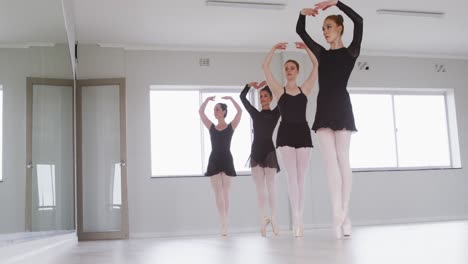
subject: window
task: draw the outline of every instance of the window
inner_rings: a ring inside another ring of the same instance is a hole
[[[456,107],[449,103],[449,91],[428,91],[420,92],[409,90],[388,91],[383,93],[374,93],[357,89],[350,89],[356,124],[359,132],[353,135],[350,153],[351,165],[353,169],[432,168],[447,168],[457,166],[452,159],[452,155],[460,155],[456,152],[459,146],[455,146],[457,140],[450,137],[456,137],[456,124],[449,125],[450,108]]]
[[[47,164],[38,164],[37,167],[38,196],[38,206],[39,210],[52,210],[56,207],[55,184],[55,165]]]
[[[152,86],[150,92],[151,138],[151,169],[153,177],[182,176],[199,176],[205,173],[211,149],[209,131],[201,122],[198,111],[201,104],[208,96],[216,95],[215,102],[210,102],[206,108],[206,115],[214,122],[213,110],[215,103],[222,102],[228,104],[228,114],[226,118],[227,123],[231,122],[237,112],[231,102],[220,98],[224,96],[231,96],[242,106],[239,97],[241,87],[236,89],[230,88],[192,87]],[[250,155],[250,150],[252,139],[252,129],[247,112],[244,108],[242,119],[233,136],[231,144],[231,151],[234,160],[236,171],[241,174],[250,171],[247,162]]]
[[[0,183],[3,179],[3,87],[4,86],[0,85]]]

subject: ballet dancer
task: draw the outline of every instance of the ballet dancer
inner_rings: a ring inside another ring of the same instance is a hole
[[[230,148],[232,136],[241,119],[242,114],[242,110],[238,103],[233,98],[229,96],[222,97],[221,99],[230,100],[236,108],[237,112],[233,120],[228,125],[225,120],[227,113],[227,105],[223,103],[217,103],[214,108],[214,115],[217,120],[217,126],[206,116],[205,111],[207,105],[210,101],[214,101],[215,96],[207,97],[200,107],[199,114],[203,123],[209,130],[212,148],[205,176],[210,176],[211,183],[215,196],[217,208],[221,223],[221,235],[227,236],[228,232],[228,222],[229,196],[231,181],[231,177],[236,176],[236,173]]]
[[[350,168],[349,153],[351,134],[357,130],[355,125],[352,107],[347,87],[347,83],[354,66],[356,60],[359,56],[363,32],[363,18],[341,1],[333,0],[317,3],[314,8],[305,8],[301,10],[296,28],[298,34],[307,46],[314,54],[320,64],[318,76],[319,90],[317,101],[317,110],[312,128],[317,134],[321,151],[325,161],[333,212],[333,230],[337,238],[351,235],[351,221],[349,215],[349,207],[352,185],[352,172]],[[342,37],[344,30],[343,17],[339,15],[330,15],[324,20],[322,30],[326,41],[331,47],[327,50],[312,39],[305,30],[305,17],[318,15],[319,10],[325,10],[335,5],[348,16],[354,23],[354,33],[352,42],[347,48],[343,44]]]
[[[254,135],[251,150],[250,161],[251,173],[256,185],[258,204],[260,210],[261,228],[261,235],[266,237],[266,229],[268,224],[271,223],[273,231],[275,235],[279,235],[279,228],[276,219],[275,184],[275,175],[280,169],[272,136],[280,115],[278,107],[271,109],[270,104],[273,98],[272,93],[268,86],[262,89],[266,84],[265,80],[262,83],[252,82],[245,86],[240,95],[241,101],[253,120],[253,131]],[[258,89],[261,107],[261,111],[257,110],[247,99],[247,94],[251,88]],[[265,185],[268,192],[268,199],[271,216],[268,218],[265,207]]]
[[[303,236],[304,228],[303,218],[304,208],[304,180],[309,164],[311,149],[313,147],[311,137],[309,126],[306,119],[306,108],[308,100],[317,77],[318,62],[312,52],[306,47],[304,43],[296,42],[296,48],[305,50],[312,63],[313,68],[300,88],[296,83],[299,72],[299,64],[293,60],[287,60],[284,64],[284,71],[286,79],[286,86],[281,85],[275,78],[270,68],[270,64],[276,50],[283,50],[287,47],[287,43],[282,42],[273,46],[264,61],[263,66],[264,75],[274,97],[278,99],[278,107],[280,112],[281,118],[277,136],[276,145],[282,158],[288,181],[288,190],[290,203],[292,214],[293,232],[294,236],[299,237]]]

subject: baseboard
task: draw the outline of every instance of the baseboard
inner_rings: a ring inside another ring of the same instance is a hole
[[[219,236],[219,229],[211,229],[207,230],[200,230],[180,231],[158,232],[130,232],[130,238],[151,238],[174,237],[179,237],[202,236]],[[231,234],[254,233],[259,232],[259,226],[243,228],[232,228],[228,231]],[[281,230],[289,230],[288,224],[283,226],[279,226]]]
[[[438,222],[453,221],[464,221],[468,220],[468,215],[461,215],[457,216],[444,216],[432,217],[410,218],[400,218],[380,220],[357,221],[353,221],[353,226],[369,226],[392,225]],[[206,236],[219,236],[219,229],[211,229],[207,230],[174,231],[162,232],[130,232],[130,238],[151,238],[174,237]],[[258,227],[241,228],[230,228],[230,234],[253,233],[259,232]],[[331,223],[317,223],[313,224],[305,224],[305,230],[316,229],[327,229],[331,227]],[[290,230],[290,225],[280,226],[280,230]]]

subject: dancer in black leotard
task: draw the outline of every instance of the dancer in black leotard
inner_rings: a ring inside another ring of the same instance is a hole
[[[213,101],[215,97],[213,96],[207,98],[201,106],[199,112],[203,124],[209,129],[212,148],[207,168],[206,176],[210,176],[211,184],[215,194],[217,207],[221,222],[221,234],[226,236],[228,232],[228,215],[229,203],[230,177],[236,176],[233,160],[230,150],[230,146],[233,133],[235,129],[238,125],[241,119],[242,109],[232,97],[222,97],[222,99],[230,100],[234,105],[237,111],[235,116],[231,123],[227,124],[225,120],[227,113],[227,105],[222,103],[215,104],[214,115],[218,121],[218,125],[214,125],[205,114],[205,108],[209,101]]]
[[[354,66],[356,60],[360,53],[360,49],[363,32],[363,19],[349,7],[337,0],[330,0],[316,4],[314,8],[302,8],[297,24],[296,31],[304,42],[315,55],[320,63],[319,72],[319,93],[317,99],[317,109],[314,123],[312,129],[317,132],[320,145],[326,164],[326,171],[328,176],[333,210],[334,232],[339,239],[342,235],[351,236],[351,222],[349,216],[349,205],[352,182],[352,174],[349,161],[349,150],[351,133],[356,130],[350,97],[347,91],[347,83]],[[354,34],[353,39],[349,47],[343,47],[342,36],[344,28],[342,15],[331,15],[326,18],[322,28],[325,39],[330,45],[330,49],[326,50],[309,36],[305,29],[305,15],[316,16],[319,10],[324,10],[335,5],[348,16],[350,17],[354,24]]]
[[[278,107],[280,111],[282,119],[278,130],[277,141],[277,147],[282,157],[286,173],[288,177],[288,184],[289,198],[292,212],[293,228],[293,234],[296,236],[303,236],[304,226],[303,222],[304,202],[304,178],[308,167],[312,145],[310,130],[306,118],[307,97],[311,92],[317,77],[318,62],[312,52],[302,43],[296,42],[296,48],[304,49],[312,62],[313,68],[308,77],[303,84],[301,88],[297,86],[296,81],[299,71],[299,65],[296,61],[288,60],[284,65],[285,74],[287,82],[285,87],[276,81],[270,69],[271,60],[276,50],[286,49],[286,43],[278,43],[271,49],[266,58],[263,65],[263,69],[267,82],[273,93],[274,97],[278,99]]]
[[[256,184],[258,202],[261,213],[261,232],[262,236],[266,236],[266,227],[271,222],[275,236],[279,234],[279,228],[276,221],[275,192],[275,175],[280,170],[272,138],[273,132],[280,116],[279,110],[276,106],[272,111],[269,106],[272,100],[272,93],[268,86],[262,89],[266,82],[259,83],[251,82],[245,86],[240,95],[240,98],[244,106],[251,116],[253,123],[254,136],[251,149],[250,164],[252,176]],[[257,89],[261,89],[259,93],[262,110],[260,111],[253,107],[247,99],[247,95],[251,87]],[[268,192],[268,198],[271,214],[271,218],[266,215],[265,208],[265,185],[267,186]]]

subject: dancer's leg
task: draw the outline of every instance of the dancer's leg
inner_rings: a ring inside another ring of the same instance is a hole
[[[283,161],[285,170],[287,175],[288,183],[288,187],[289,197],[292,213],[293,225],[293,230],[295,235],[298,223],[298,186],[297,179],[296,156],[296,149],[292,147],[285,146],[278,149],[280,153]]]
[[[216,203],[217,208],[221,223],[221,234],[223,235],[227,235],[227,233],[225,229],[226,217],[226,213],[224,197],[223,193],[222,176],[221,174],[217,174],[210,177],[211,184],[215,195]]]
[[[271,221],[273,229],[273,231],[277,236],[279,233],[279,227],[277,223],[276,216],[276,198],[275,181],[277,168],[264,168],[266,181],[266,184],[268,192],[268,196],[269,206],[271,214]]]
[[[229,216],[230,195],[231,181],[231,177],[223,173],[221,173],[222,177],[222,190],[224,202],[224,212],[225,218],[224,225],[225,233],[227,236],[228,230],[228,214]]]
[[[263,168],[259,166],[254,166],[256,167],[251,168],[252,176],[254,181],[256,185],[257,196],[259,211],[260,209],[260,215],[261,219],[262,219],[268,215],[266,215],[265,204],[265,175],[264,170]]]
[[[257,195],[258,204],[260,212],[261,230],[261,232],[262,236],[266,236],[266,226],[268,225],[269,221],[269,220],[266,213],[265,206],[265,173],[264,168],[263,168],[259,166],[256,166],[251,169],[252,173],[252,176],[254,180],[256,185]]]
[[[341,226],[343,221],[342,192],[342,181],[338,164],[338,160],[336,150],[335,132],[333,130],[326,128],[322,128],[317,131],[317,133],[321,151],[325,162],[325,170],[328,178],[328,182],[332,205],[333,217],[333,226],[335,233],[336,237],[341,237]]]
[[[343,235],[347,236],[351,235],[351,222],[349,216],[349,206],[352,188],[352,173],[350,165],[349,156],[349,152],[351,136],[352,132],[345,130],[335,132],[337,154],[338,158],[338,162],[341,174],[342,180],[342,195],[343,217]]]
[[[297,170],[298,192],[298,202],[299,220],[298,218],[300,231],[301,236],[303,235],[304,223],[303,225],[304,203],[304,182],[305,178],[310,162],[311,148],[300,148],[296,150],[297,152],[297,157],[296,164]]]

